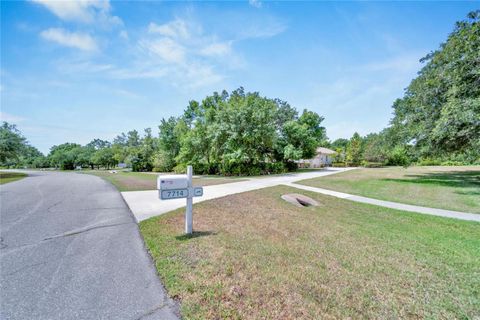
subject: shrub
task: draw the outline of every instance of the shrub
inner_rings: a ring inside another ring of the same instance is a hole
[[[289,161],[285,163],[285,169],[288,171],[294,171],[298,169],[298,164],[292,161]]]
[[[409,166],[411,162],[408,154],[406,148],[399,146],[401,147],[396,147],[389,153],[386,164],[392,166],[405,166],[403,167]]]
[[[346,163],[344,162],[334,162],[330,165],[333,167],[346,167]]]
[[[443,166],[460,166],[467,165],[463,162],[459,161],[448,160],[443,162],[440,164]]]
[[[441,163],[441,161],[436,159],[428,158],[423,158],[422,160],[421,158],[419,162],[417,162],[417,165],[422,166],[431,166],[440,165]]]
[[[166,152],[162,151],[160,151],[154,156],[153,165],[153,171],[158,172],[168,172],[172,170],[175,164],[174,160],[172,156]]]
[[[277,174],[286,172],[287,170],[286,166],[281,162],[272,162],[270,163],[266,163],[265,173],[270,174]]]
[[[364,167],[369,168],[379,168],[384,166],[385,165],[381,162],[372,162],[363,160],[361,165]]]
[[[187,165],[185,164],[179,164],[173,168],[173,171],[176,173],[186,173]]]

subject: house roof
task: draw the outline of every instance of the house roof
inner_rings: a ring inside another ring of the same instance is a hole
[[[316,153],[319,154],[325,154],[329,155],[332,154],[336,154],[336,152],[330,149],[322,147],[318,147],[316,150]]]

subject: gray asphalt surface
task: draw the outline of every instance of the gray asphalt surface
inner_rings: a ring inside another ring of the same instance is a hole
[[[120,194],[112,185],[97,177],[84,174],[52,172],[31,172],[29,177],[0,186],[0,232],[1,237],[0,258],[1,302],[0,319],[177,319],[178,308],[167,296],[157,276],[152,262],[145,248],[136,223]]]

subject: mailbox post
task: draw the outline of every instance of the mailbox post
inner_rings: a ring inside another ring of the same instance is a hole
[[[185,223],[185,233],[188,234],[192,234],[193,230],[192,231],[193,221],[192,209],[193,205],[193,192],[190,192],[193,188],[192,187],[192,179],[193,171],[192,166],[188,166],[187,169],[187,179],[188,189],[189,187],[189,193],[187,197]]]
[[[192,182],[193,170],[192,166],[187,166],[187,175],[172,175],[158,176],[157,181],[157,187],[159,191],[159,198],[162,200],[166,200],[182,198],[186,198],[185,230],[185,234],[192,234],[193,230],[193,216],[192,212],[193,202],[193,197],[203,196],[203,187],[193,187]]]

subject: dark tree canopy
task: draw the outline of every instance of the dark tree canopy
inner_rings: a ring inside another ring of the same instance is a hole
[[[17,128],[14,124],[10,124],[6,122],[3,122],[0,128],[0,166],[5,167],[43,167],[47,165],[45,158],[42,153],[28,143],[26,139]]]
[[[160,152],[157,160],[163,169],[175,164],[177,170],[182,171],[188,163],[194,165],[197,172],[205,173],[240,174],[257,174],[271,172],[280,172],[294,166],[294,160],[313,157],[316,147],[326,140],[325,128],[320,125],[324,118],[306,109],[299,118],[298,112],[287,103],[278,99],[271,99],[261,96],[256,92],[245,92],[242,87],[229,94],[225,91],[208,96],[201,102],[191,100],[182,117],[175,119],[163,120],[160,129]]]
[[[464,155],[472,161],[480,156],[480,10],[469,14],[468,19],[457,23],[454,30],[449,36],[446,42],[442,44],[439,49],[429,54],[421,60],[425,65],[406,90],[403,98],[396,101],[393,106],[394,114],[392,125],[404,143],[411,143],[414,147],[416,153],[421,157],[443,157],[447,155]]]

